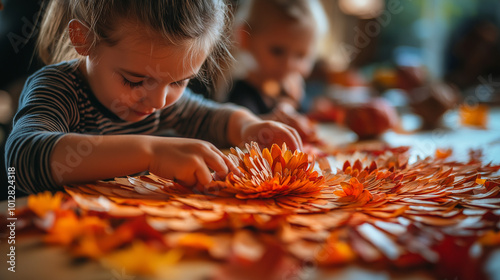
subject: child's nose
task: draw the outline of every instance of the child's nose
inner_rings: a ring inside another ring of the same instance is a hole
[[[164,107],[166,103],[166,99],[168,94],[168,86],[166,87],[158,87],[160,88],[154,90],[149,93],[148,98],[149,105],[155,108],[156,109],[160,109]]]
[[[296,57],[289,57],[286,62],[286,66],[285,68],[287,73],[295,72],[299,73],[304,76],[308,76],[309,69],[308,62],[303,59]]]
[[[286,64],[286,68],[288,72],[296,72],[300,70],[300,60],[293,56],[291,56],[287,58]]]

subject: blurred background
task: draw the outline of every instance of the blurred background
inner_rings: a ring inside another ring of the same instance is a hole
[[[490,0],[421,0],[417,1],[405,0],[337,0],[335,1],[322,1],[330,21],[330,31],[323,44],[321,56],[327,64],[330,72],[337,72],[337,77],[331,77],[330,82],[348,85],[365,82],[373,82],[377,85],[408,90],[415,87],[420,83],[427,83],[435,81],[443,81],[452,83],[458,87],[462,94],[473,94],[477,85],[490,86],[498,93],[500,77],[500,1]],[[498,96],[483,94],[480,101],[498,101]]]
[[[323,55],[338,69],[345,69],[351,66],[366,66],[372,64],[397,63],[409,66],[424,65],[432,79],[441,79],[451,72],[453,67],[460,66],[459,60],[466,60],[468,56],[479,55],[474,52],[482,52],[496,56],[496,64],[498,61],[500,2],[493,0],[422,0],[418,1],[406,0],[339,0],[335,1],[322,1],[330,19],[330,34],[325,43]],[[495,57],[483,61],[493,62]]]
[[[415,126],[406,129],[422,129],[440,126],[442,117],[448,110],[455,110],[462,114],[462,124],[485,128],[500,120],[488,118],[487,109],[500,104],[500,1],[496,0],[323,0],[322,4],[328,17],[329,30],[320,43],[320,51],[312,74],[306,78],[306,93],[303,102],[304,113],[317,120],[343,123],[339,108],[346,104],[364,102],[375,97],[383,98],[400,114],[411,112],[417,116]],[[7,182],[3,157],[5,140],[10,130],[13,115],[16,110],[18,98],[26,78],[42,66],[33,50],[39,22],[46,1],[28,0],[1,0],[3,5],[0,15],[0,137],[2,155],[0,185],[5,186]],[[223,100],[224,91],[210,94],[211,98]],[[233,1],[235,10],[244,0]],[[2,191],[0,196],[5,199],[7,191]]]

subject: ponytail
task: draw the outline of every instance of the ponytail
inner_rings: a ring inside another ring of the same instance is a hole
[[[41,26],[36,48],[41,59],[46,64],[53,64],[66,60],[77,59],[79,56],[71,45],[67,30],[67,26],[73,15],[70,6],[71,1],[65,0],[51,0],[48,5]]]

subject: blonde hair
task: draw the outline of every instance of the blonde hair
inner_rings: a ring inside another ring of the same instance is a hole
[[[319,0],[246,0],[240,6],[237,12],[235,26],[248,26],[247,30],[250,32],[256,32],[267,27],[269,20],[277,19],[290,21],[291,22],[305,22],[310,20],[315,23],[316,36],[319,37],[323,36],[327,32],[328,24],[327,17]]]
[[[119,41],[113,35],[122,19],[147,27],[145,32],[152,32],[158,37],[164,39],[167,44],[180,45],[187,45],[187,51],[192,53],[203,51],[208,55],[200,71],[199,76],[204,82],[209,75],[212,81],[221,71],[221,65],[227,65],[231,57],[228,49],[230,35],[229,25],[230,18],[227,6],[224,0],[184,0],[180,1],[174,0],[50,0],[41,27],[37,45],[38,53],[45,64],[54,64],[62,61],[82,58],[77,53],[72,45],[68,35],[68,24],[70,20],[77,19],[89,28],[88,38],[91,42],[91,48],[102,42],[113,45]]]

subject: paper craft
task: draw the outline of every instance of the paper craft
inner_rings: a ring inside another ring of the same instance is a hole
[[[232,149],[230,159],[236,163],[241,174],[230,173],[224,180],[214,181],[206,188],[188,188],[153,174],[135,177],[117,178],[113,181],[81,185],[67,186],[65,195],[40,194],[29,197],[28,205],[36,217],[35,224],[46,232],[46,242],[66,245],[74,255],[102,260],[106,264],[120,264],[132,273],[153,274],[167,265],[194,255],[223,261],[236,260],[246,263],[259,263],[272,252],[279,252],[296,263],[313,263],[318,266],[327,266],[357,263],[384,265],[388,267],[413,267],[423,265],[435,267],[434,272],[443,277],[454,275],[462,276],[480,272],[480,262],[491,250],[500,248],[500,178],[494,173],[499,172],[500,166],[482,163],[473,153],[469,162],[457,162],[449,159],[452,151],[438,151],[435,158],[420,159],[409,164],[407,148],[393,148],[335,155],[334,160],[345,159],[337,168],[326,161],[327,154],[317,155],[316,159],[305,153],[288,150],[285,145],[262,150],[254,143],[247,146],[247,150]],[[148,265],[132,265],[138,254],[148,256]]]

